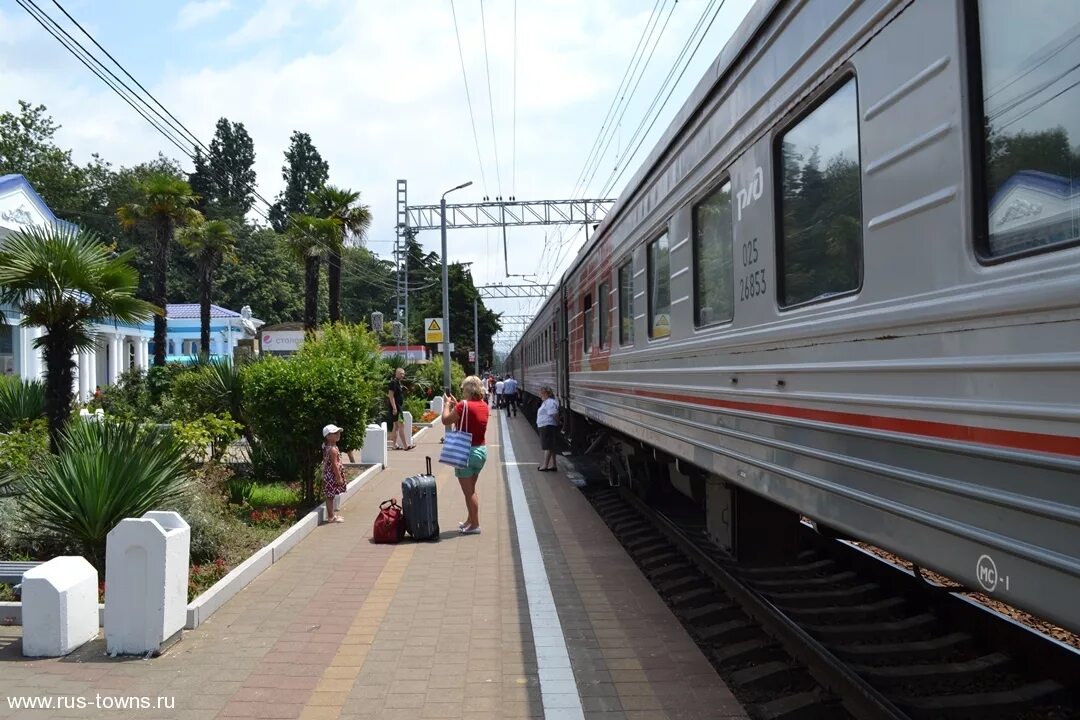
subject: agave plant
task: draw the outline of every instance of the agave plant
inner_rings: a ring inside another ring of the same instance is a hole
[[[37,381],[28,381],[15,377],[0,377],[0,432],[6,432],[19,425],[36,420],[45,416],[45,394],[44,385]]]
[[[24,477],[21,488],[23,506],[28,516],[43,530],[77,544],[88,559],[101,570],[104,566],[106,535],[123,518],[140,517],[149,510],[164,509],[182,499],[190,488],[194,470],[182,447],[167,430],[130,423],[73,421],[63,434],[58,452]]]

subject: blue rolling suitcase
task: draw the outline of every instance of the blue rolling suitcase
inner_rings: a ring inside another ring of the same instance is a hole
[[[439,541],[439,533],[437,491],[435,478],[432,473],[431,458],[426,457],[427,474],[408,477],[402,481],[402,504],[406,531],[415,541]]]

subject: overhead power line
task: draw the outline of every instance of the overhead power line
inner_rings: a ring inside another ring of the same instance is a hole
[[[497,188],[500,199],[502,195],[501,184],[501,172],[499,158],[492,89],[491,85],[490,68],[486,29],[486,24],[483,0],[480,0],[480,7],[485,64],[485,69],[488,93],[494,156],[497,180]]]
[[[194,150],[201,149],[209,155],[210,149],[189,130],[151,93],[79,23],[56,0],[52,1],[79,29],[95,46],[103,52],[122,73],[132,80],[145,95],[164,111],[165,115],[158,111],[145,99],[43,10],[32,0],[16,0],[18,4],[67,50],[188,158],[195,161]],[[352,270],[352,276],[374,285],[388,290],[389,282],[377,276]],[[289,222],[325,250],[332,249],[330,245],[299,227],[290,217]],[[253,184],[245,183],[243,188],[268,207],[273,206],[256,189]],[[269,222],[269,215],[253,207],[254,212]],[[217,170],[209,168],[219,181],[223,179]]]
[[[669,89],[661,104],[660,104],[644,132],[640,134],[640,138],[632,150],[624,154],[621,162],[617,164],[616,168],[619,173],[604,186],[605,193],[617,186],[629,165],[629,161],[634,157],[651,130],[662,113],[668,102],[692,61],[723,7],[726,0],[720,0],[705,29],[698,38],[693,50],[687,58],[678,75],[671,84]],[[664,90],[663,84],[661,88],[650,107],[650,111]],[[689,47],[689,43],[694,39],[692,34],[684,48]],[[677,59],[675,65],[679,64]],[[630,142],[634,142],[632,137]],[[613,176],[615,172],[613,169]],[[644,117],[642,123],[644,123]]]
[[[454,2],[450,0],[450,4],[457,43],[467,103],[481,177],[483,189],[487,195],[486,176],[478,136],[467,76],[466,65],[465,65],[459,29]]]

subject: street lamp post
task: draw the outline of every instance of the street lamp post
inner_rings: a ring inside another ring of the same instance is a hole
[[[478,378],[480,373],[479,368],[478,324],[478,299],[474,298],[473,304],[474,326],[474,373]]]
[[[451,388],[451,369],[449,353],[449,340],[450,336],[449,317],[449,294],[447,246],[446,207],[446,194],[471,185],[473,181],[467,181],[443,193],[440,202],[441,226],[442,276],[443,322],[443,337],[444,393],[450,394]]]

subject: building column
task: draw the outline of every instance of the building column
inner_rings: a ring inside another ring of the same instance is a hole
[[[141,336],[137,339],[136,354],[140,368],[141,368],[145,371],[149,371],[149,358],[148,347],[149,339]]]
[[[98,378],[98,348],[96,338],[93,347],[87,354],[87,368],[88,372],[87,385],[87,400],[93,399],[97,387],[99,383]]]
[[[119,337],[115,334],[107,337],[108,343],[107,374],[107,381],[109,385],[116,385],[118,380],[119,372],[118,364],[119,352],[118,346],[119,344]]]
[[[34,345],[35,340],[41,336],[41,332],[40,328],[20,328],[24,347],[23,355],[24,363],[21,373],[22,377],[27,380],[40,380],[42,375],[43,364],[41,360],[41,351],[37,349]]]
[[[72,354],[72,361],[75,367],[72,382],[72,395],[79,396],[81,388],[82,379],[80,369],[81,371],[81,353],[77,352]]]

